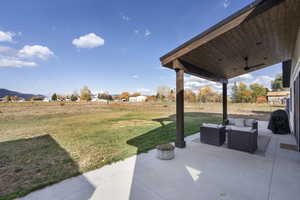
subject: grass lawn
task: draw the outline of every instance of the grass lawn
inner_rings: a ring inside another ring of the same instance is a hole
[[[32,191],[45,186],[79,174],[128,157],[137,153],[146,152],[159,144],[174,141],[175,137],[175,103],[114,104],[84,103],[67,103],[63,105],[59,103],[29,103],[0,103],[0,199],[10,199],[27,194]],[[221,123],[221,104],[193,104],[186,105],[185,122],[185,136],[198,132],[200,125],[204,122]],[[269,112],[277,108],[264,105],[265,106],[243,105],[228,107],[236,114],[241,115],[266,117]]]

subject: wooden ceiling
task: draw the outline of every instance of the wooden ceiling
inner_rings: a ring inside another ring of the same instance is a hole
[[[161,58],[161,62],[163,66],[173,69],[173,61],[177,59],[188,65],[195,70],[191,74],[212,80],[228,79],[278,63],[291,59],[300,25],[300,0],[258,0],[246,7],[204,32],[170,52]],[[248,66],[252,66],[261,65],[245,70],[246,65],[245,58],[248,57]],[[208,74],[213,74],[214,77],[207,77],[202,71],[208,72]],[[196,72],[199,68],[199,73]]]

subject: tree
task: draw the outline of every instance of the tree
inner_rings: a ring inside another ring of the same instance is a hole
[[[168,98],[169,101],[175,101],[176,97],[175,99],[175,94],[174,89],[171,89],[167,98]]]
[[[198,100],[203,103],[212,102],[214,101],[214,97],[216,94],[216,93],[211,87],[207,86],[204,87],[199,89]]]
[[[54,93],[51,98],[52,101],[57,101],[57,95],[58,94]]]
[[[252,100],[252,102],[256,102],[258,97],[262,97],[267,95],[268,89],[263,87],[262,85],[255,83],[254,83],[250,85]]]
[[[196,94],[191,90],[185,90],[184,93],[184,100],[188,102],[192,103],[196,102]]]
[[[70,100],[74,102],[78,100],[78,95],[76,94],[72,94],[70,98]]]
[[[81,89],[81,93],[80,98],[81,100],[90,101],[91,99],[91,92],[87,86],[85,86],[85,87]]]
[[[34,96],[30,99],[33,101],[40,101],[44,100],[44,97],[40,96]]]
[[[251,95],[251,91],[245,83],[241,82],[240,81],[238,88],[238,98],[239,102],[244,103],[252,102],[251,101],[252,97]]]
[[[5,102],[9,102],[13,100],[12,99],[11,96],[5,96],[4,98]]]
[[[283,90],[283,80],[282,73],[278,73],[275,78],[274,81],[271,82],[271,85],[272,91],[279,91]]]
[[[130,97],[134,97],[141,96],[141,93],[137,92],[134,93],[130,95]]]
[[[130,95],[129,92],[125,92],[121,93],[121,95],[119,97],[121,100],[124,99],[127,101],[128,101]]]
[[[236,82],[234,82],[234,84],[232,88],[232,101],[233,103],[237,103],[238,101],[238,95],[239,97],[238,91],[238,87]]]
[[[163,86],[159,86],[157,89],[157,96],[156,94],[157,99],[161,100],[165,100],[164,99],[169,97],[171,92],[171,89],[169,87]]]
[[[113,100],[112,96],[110,94],[106,93],[99,93],[98,95],[98,99],[111,100]]]

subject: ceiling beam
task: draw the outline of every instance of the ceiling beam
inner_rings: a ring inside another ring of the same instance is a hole
[[[177,59],[173,61],[173,68],[174,70],[179,69],[183,69],[185,73],[192,75],[209,80],[216,82],[223,82],[227,79],[219,75],[209,72],[194,65],[188,62],[181,59]]]

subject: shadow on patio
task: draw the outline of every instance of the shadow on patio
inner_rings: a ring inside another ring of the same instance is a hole
[[[71,157],[68,152],[64,149],[49,135],[44,135],[36,137],[2,142],[0,144],[0,199],[9,199],[24,195],[32,191],[76,175],[80,174],[78,165]],[[82,199],[88,199],[94,190],[93,186],[87,181],[82,182],[87,191],[84,194]],[[61,188],[61,196],[63,193],[65,188]],[[55,196],[51,196],[52,199],[55,199]]]

